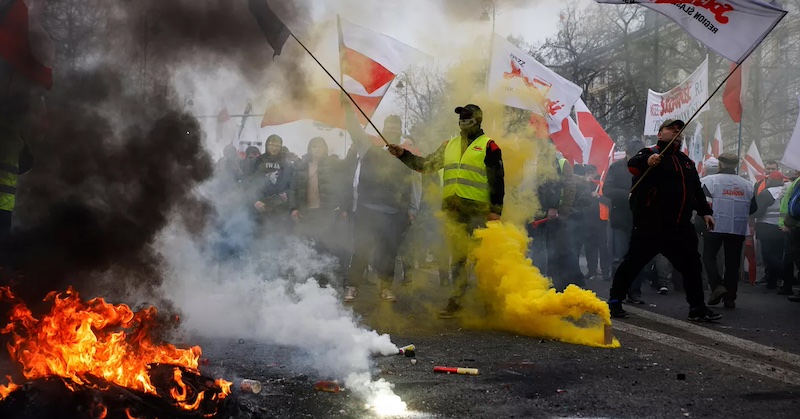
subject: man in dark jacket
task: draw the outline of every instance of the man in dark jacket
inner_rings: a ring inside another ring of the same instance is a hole
[[[370,261],[381,283],[380,299],[387,302],[394,302],[396,298],[391,288],[393,283],[396,259],[405,234],[418,209],[418,201],[413,193],[416,177],[380,146],[374,144],[358,122],[351,104],[345,103],[348,132],[353,140],[353,146],[346,159],[350,168],[348,179],[353,188],[354,246],[347,278],[348,285],[344,297],[345,302],[354,302],[358,296],[358,287],[365,282],[364,273]],[[396,115],[390,115],[384,120],[383,136],[392,143],[399,144],[402,136],[402,120]]]
[[[611,164],[607,173],[603,188],[603,195],[611,201],[611,207],[609,213],[609,219],[611,230],[610,242],[612,257],[612,267],[611,278],[613,278],[627,253],[633,228],[633,215],[630,208],[628,197],[632,183],[633,176],[628,169],[628,161],[632,158],[645,146],[641,140],[635,139],[626,144],[626,159],[617,161]],[[641,271],[636,277],[628,291],[628,302],[635,304],[642,302],[641,295],[641,287],[643,276]]]
[[[295,222],[297,235],[311,240],[319,254],[330,254],[338,260],[336,276],[342,276],[345,261],[349,261],[348,246],[343,238],[347,236],[346,220],[348,215],[344,204],[347,200],[347,183],[344,179],[344,164],[338,157],[329,154],[327,142],[322,137],[315,137],[309,141],[307,154],[296,164],[293,186],[289,195],[289,206],[291,210],[291,217]],[[317,276],[321,283],[329,279],[330,272],[320,272]]]
[[[283,139],[277,135],[270,135],[266,142],[266,152],[255,159],[255,169],[250,181],[255,195],[255,201],[253,206],[259,215],[258,219],[265,228],[265,232],[284,234],[288,233],[288,220],[290,211],[289,196],[293,183],[294,169],[292,161],[287,157],[287,153],[283,151]]]
[[[784,176],[778,171],[772,171],[765,180],[763,190],[756,196],[757,210],[752,216],[755,221],[755,233],[759,241],[765,269],[767,289],[776,289],[778,281],[781,277],[782,271],[782,256],[784,252],[784,234],[778,225],[780,220],[780,205],[784,190]]]
[[[627,315],[621,306],[635,278],[648,262],[659,253],[665,256],[682,275],[687,299],[690,306],[689,319],[696,321],[711,321],[721,319],[720,315],[713,312],[705,305],[701,279],[702,263],[697,247],[697,238],[691,220],[692,212],[696,210],[704,219],[710,231],[714,226],[712,211],[706,200],[695,165],[690,158],[680,151],[682,140],[680,133],[686,124],[680,120],[665,120],[659,128],[657,146],[643,149],[628,162],[628,168],[634,176],[630,202],[633,218],[633,230],[628,252],[616,273],[610,293],[609,305],[612,317],[621,318]]]

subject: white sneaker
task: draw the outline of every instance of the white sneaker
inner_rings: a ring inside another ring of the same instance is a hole
[[[667,295],[669,291],[667,287],[665,286],[661,286],[658,293],[661,295]]]
[[[357,299],[358,295],[358,289],[355,287],[346,287],[344,299],[345,302],[353,302]]]
[[[397,301],[395,296],[390,289],[383,289],[381,292],[380,297],[385,301],[389,302],[393,302]]]

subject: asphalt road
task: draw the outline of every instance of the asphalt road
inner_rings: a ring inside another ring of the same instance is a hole
[[[399,287],[397,304],[382,303],[367,287],[353,309],[381,332],[391,332],[395,344],[414,343],[417,347],[416,364],[401,356],[375,357],[375,378],[382,377],[394,384],[396,393],[408,404],[411,417],[476,418],[569,418],[573,417],[644,418],[722,417],[729,418],[800,418],[800,342],[797,325],[790,320],[800,314],[800,305],[767,292],[761,287],[743,287],[736,310],[721,310],[725,316],[718,324],[695,325],[684,320],[688,310],[682,294],[660,296],[654,291],[644,290],[649,304],[632,309],[632,318],[616,322],[613,329],[623,346],[618,349],[597,349],[505,333],[462,329],[458,320],[437,320],[432,313],[447,291],[423,286],[427,293],[420,292],[419,282],[435,281],[433,275],[416,275],[417,286]],[[204,349],[217,373],[257,379],[267,383],[262,395],[244,395],[241,400],[249,417],[374,417],[361,401],[348,393],[321,393],[313,391],[313,384],[318,378],[304,370],[297,351],[247,341],[241,342],[204,342]],[[479,376],[434,374],[435,365],[479,368]],[[604,296],[609,283],[589,283]],[[385,317],[406,318],[409,322],[388,322]]]
[[[380,302],[377,289],[364,288],[353,310],[361,315],[363,323],[390,334],[397,345],[416,344],[416,364],[404,356],[374,357],[374,378],[384,378],[394,384],[394,390],[408,405],[408,417],[475,418],[763,418],[800,418],[800,341],[795,320],[800,313],[800,306],[759,287],[743,286],[736,310],[719,309],[725,317],[720,323],[699,325],[686,322],[687,307],[682,294],[659,295],[645,288],[646,305],[631,308],[632,318],[614,323],[614,333],[623,345],[617,349],[598,349],[500,332],[463,329],[459,320],[438,320],[434,314],[448,294],[431,272],[418,271],[411,286],[398,287],[398,303]],[[245,336],[232,340],[189,338],[191,344],[200,344],[210,362],[201,368],[205,374],[235,381],[245,378],[260,380],[265,386],[260,394],[237,394],[241,412],[237,418],[349,418],[378,417],[349,391],[326,393],[314,391],[314,383],[321,378],[308,368],[308,355],[296,349],[260,343]],[[479,376],[434,374],[435,365],[478,368]],[[609,283],[592,281],[588,285],[605,298]]]

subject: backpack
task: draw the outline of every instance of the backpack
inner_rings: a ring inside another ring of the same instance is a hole
[[[794,184],[794,189],[792,195],[789,199],[788,204],[788,215],[792,218],[796,220],[800,220],[800,182],[796,181],[795,180]]]

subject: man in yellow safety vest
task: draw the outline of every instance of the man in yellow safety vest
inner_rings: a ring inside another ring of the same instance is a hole
[[[452,256],[452,272],[454,291],[446,306],[439,314],[441,318],[452,318],[462,309],[461,300],[466,291],[468,274],[466,267],[469,248],[469,239],[474,229],[484,225],[486,221],[499,220],[501,215],[504,195],[504,171],[501,151],[497,144],[485,134],[481,127],[482,119],[482,110],[477,105],[471,104],[454,109],[459,116],[460,135],[445,142],[433,153],[424,158],[405,151],[400,145],[390,145],[388,150],[410,168],[422,173],[433,173],[443,168],[443,197],[442,208],[449,221],[448,237]]]
[[[24,140],[14,128],[0,121],[0,241],[5,241],[10,233],[12,220],[12,213],[15,207],[18,176],[30,170],[33,158]]]

